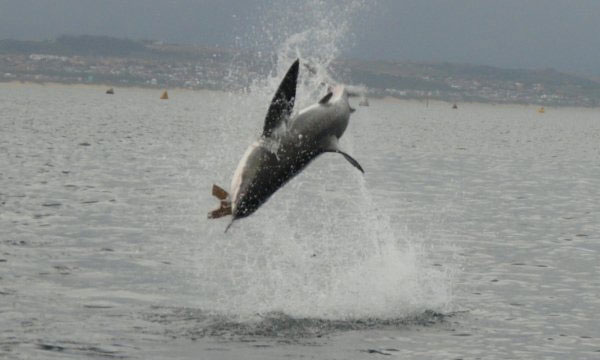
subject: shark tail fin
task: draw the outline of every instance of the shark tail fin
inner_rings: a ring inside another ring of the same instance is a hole
[[[219,208],[212,211],[208,213],[208,219],[214,219],[233,214],[232,212],[231,202],[229,198],[229,194],[223,189],[217,185],[213,185],[212,191],[212,195],[220,200],[220,204]]]

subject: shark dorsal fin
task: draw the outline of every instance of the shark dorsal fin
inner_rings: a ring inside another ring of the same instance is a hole
[[[323,105],[329,102],[329,101],[333,95],[333,93],[332,92],[328,92],[319,102],[319,104]]]
[[[296,89],[299,70],[299,60],[297,59],[291,66],[284,77],[277,90],[272,100],[266,115],[262,136],[269,137],[276,128],[281,125],[282,121],[290,117],[293,109],[296,95]]]

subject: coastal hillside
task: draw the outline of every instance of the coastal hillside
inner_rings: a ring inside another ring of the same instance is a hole
[[[86,35],[82,36],[62,36],[54,40],[36,41],[0,40],[0,81],[19,81],[104,84],[113,86],[178,87],[194,89],[241,89],[249,85],[250,80],[269,73],[275,60],[273,56],[246,50],[242,50],[170,44],[147,40],[135,40]],[[415,99],[435,99],[455,102],[466,101],[505,103],[524,103],[546,105],[585,106],[591,107],[600,105],[600,80],[562,73],[552,69],[504,69],[488,66],[446,63],[428,63],[340,59],[332,64],[331,72],[341,81],[368,87],[371,96],[390,96]]]

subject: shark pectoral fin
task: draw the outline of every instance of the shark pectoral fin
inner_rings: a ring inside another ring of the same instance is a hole
[[[365,173],[361,165],[351,156],[345,152],[339,149],[338,141],[337,137],[331,136],[326,140],[325,144],[322,149],[323,152],[330,152],[342,154],[348,162],[349,162],[355,167],[363,173]]]
[[[328,103],[331,98],[333,95],[333,93],[332,92],[328,92],[319,102],[319,104],[323,105]]]
[[[348,154],[340,150],[335,151],[343,155],[348,162],[350,162],[350,163],[364,174],[364,171],[360,164],[352,157]]]
[[[360,164],[353,157],[336,147],[334,148],[329,148],[324,150],[324,152],[329,152],[342,154],[346,160],[363,173],[364,173],[364,170]]]

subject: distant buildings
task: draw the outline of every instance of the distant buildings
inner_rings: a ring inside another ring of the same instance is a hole
[[[247,88],[253,80],[266,77],[273,67],[274,57],[250,52],[242,53],[231,50],[172,45],[153,42],[139,42],[101,37],[96,41],[98,46],[92,46],[95,37],[78,38],[74,37],[47,42],[36,42],[0,41],[0,81],[17,81],[79,83],[97,83],[112,86],[139,86],[159,88],[219,89],[230,90]],[[366,62],[340,60],[333,63],[332,72],[342,75],[345,82],[365,85],[372,96],[392,96],[402,98],[431,99],[445,100],[450,102],[473,101],[503,103],[531,103],[544,105],[599,106],[600,102],[600,83],[550,70],[514,70],[480,66],[441,63],[437,64],[374,61]],[[114,41],[119,46],[107,53],[103,50]]]

